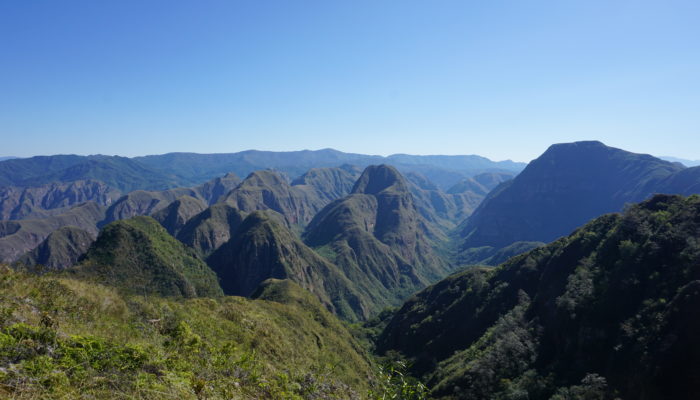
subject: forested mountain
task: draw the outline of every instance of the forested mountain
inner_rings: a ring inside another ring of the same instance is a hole
[[[446,192],[440,189],[423,175],[412,172],[406,175],[415,204],[420,214],[426,219],[444,230],[449,231],[470,215],[490,191],[500,183],[513,178],[514,174],[504,173],[488,173],[480,174],[472,178],[465,178]]]
[[[451,269],[450,264],[436,252],[430,240],[431,230],[416,208],[406,180],[393,167],[383,165],[368,167],[356,183],[351,194],[330,204],[315,216],[304,233],[304,241],[338,267],[364,293],[372,293],[374,307],[391,305],[415,290],[444,275]]]
[[[200,257],[204,259],[226,242],[231,238],[246,215],[239,210],[224,203],[220,203],[209,207],[189,220],[179,231],[177,235],[177,239],[195,250]]]
[[[358,167],[366,157],[331,151],[287,153],[252,152],[204,156],[181,153],[135,159],[67,156],[34,159],[12,166],[17,182],[34,182],[32,187],[3,187],[0,208],[6,220],[0,221],[0,258],[23,273],[0,269],[5,302],[0,314],[0,359],[16,366],[0,374],[0,396],[9,393],[75,394],[104,393],[73,387],[89,377],[108,382],[133,397],[144,396],[140,388],[168,385],[174,396],[292,398],[361,398],[371,386],[370,398],[421,398],[424,388],[411,375],[428,384],[432,398],[459,399],[684,398],[700,389],[693,379],[700,356],[693,339],[700,334],[693,318],[700,288],[700,198],[659,195],[636,206],[625,206],[660,192],[688,194],[700,191],[700,169],[611,148],[596,141],[554,145],[518,175],[495,168],[489,160],[467,157],[369,157],[399,163]],[[61,352],[84,345],[67,335],[91,334],[89,353],[109,347],[140,357],[131,370],[120,370],[95,364],[77,375]],[[131,190],[118,197],[121,188],[94,179],[41,184],[41,168],[51,176],[125,176],[129,186],[160,182],[159,190]],[[376,340],[376,349],[388,359],[407,358],[411,369],[371,370],[368,356],[337,318],[340,317],[362,341]],[[127,349],[132,335],[150,347],[142,352]],[[469,266],[449,277],[457,266],[472,262],[500,267]],[[299,377],[280,368],[290,364],[307,374]],[[41,386],[24,380],[30,371],[43,379]],[[249,360],[260,350],[265,368]],[[50,347],[39,334],[58,335]],[[37,302],[15,306],[22,295]],[[187,376],[187,384],[176,383],[173,376]],[[146,379],[151,383],[127,384],[133,379]],[[244,172],[263,162],[268,168]],[[309,352],[284,346],[310,346]],[[557,239],[596,217],[567,237]],[[108,390],[98,382],[93,390]]]
[[[152,217],[160,223],[172,236],[176,236],[189,220],[203,211],[206,207],[205,203],[200,200],[190,196],[185,195],[172,202],[166,207],[152,214]]]
[[[416,210],[407,182],[392,166],[367,167],[352,189],[352,194],[332,203],[316,214],[304,235],[305,245],[280,219],[298,215],[291,206],[303,204],[292,191],[302,185],[285,186],[279,175],[271,172],[255,173],[249,177],[254,183],[249,190],[244,182],[228,196],[238,198],[237,207],[225,209],[217,205],[218,217],[213,215],[213,209],[192,220],[181,232],[180,239],[199,248],[200,254],[208,254],[206,261],[219,275],[223,289],[228,294],[250,296],[262,281],[270,278],[289,279],[315,294],[328,309],[348,320],[366,319],[388,305],[395,305],[407,294],[447,274],[451,267],[445,258],[438,255],[430,238],[436,234]],[[266,200],[270,210],[266,215],[256,211],[241,222],[241,214],[232,210],[256,208],[244,203],[249,198]],[[308,176],[341,176],[340,182],[347,182],[346,176],[335,169],[318,169],[307,175],[304,187],[314,185]],[[343,193],[337,189],[330,190],[328,184],[338,179],[322,179],[326,193]],[[231,239],[213,244],[218,236]],[[264,191],[275,187],[283,189],[277,192]],[[288,199],[285,204],[275,199]],[[355,207],[358,202],[368,207]],[[333,188],[343,188],[334,183]]]
[[[397,155],[386,157],[346,153],[330,149],[314,151],[275,152],[250,150],[237,153],[207,154],[185,153],[173,153],[132,158],[100,155],[83,156],[71,155],[40,156],[17,159],[0,160],[0,187],[9,186],[23,187],[44,185],[51,183],[66,183],[81,180],[96,180],[124,193],[136,190],[162,190],[177,187],[191,187],[229,173],[244,177],[257,170],[275,169],[293,178],[298,177],[312,169],[354,165],[361,168],[374,164],[389,163],[406,172],[419,172],[427,176],[441,187],[446,188],[460,180],[484,172],[519,172],[526,165],[509,161],[495,162],[479,156],[421,156]]]
[[[190,182],[182,182],[191,184],[230,172],[234,172],[240,176],[246,176],[256,170],[272,168],[283,172],[292,177],[300,175],[313,168],[328,167],[336,167],[342,165],[353,165],[363,168],[370,165],[381,164],[390,164],[404,172],[419,172],[428,177],[442,187],[447,188],[463,178],[468,177],[484,172],[519,172],[526,165],[510,161],[495,162],[476,155],[454,156],[419,156],[398,154],[387,157],[346,153],[331,149],[313,151],[274,152],[250,150],[237,153],[221,154],[171,153],[168,154],[138,157],[134,160],[155,169],[169,171]]]
[[[314,252],[282,224],[259,210],[248,216],[237,228],[230,240],[221,246],[207,258],[207,262],[218,275],[222,288],[226,294],[250,297],[257,291],[260,284],[268,279],[289,279],[315,295],[328,309],[346,320],[360,320],[368,318],[372,309],[369,294],[360,292],[338,267],[332,264]]]
[[[568,236],[543,247],[511,259],[497,268],[469,268],[442,281],[411,298],[393,317],[379,339],[378,346],[381,351],[398,351],[413,361],[413,372],[427,381],[433,398],[466,399],[482,398],[575,399],[693,399],[700,388],[697,378],[700,348],[696,340],[700,331],[695,315],[700,303],[700,197],[658,195],[649,200],[629,208],[621,215],[611,214],[597,218]]]
[[[667,193],[688,194],[700,191],[700,168],[688,168],[644,154],[637,154],[606,146],[599,142],[592,141],[553,145],[541,156],[532,162],[513,180],[504,182],[494,189],[466,221],[458,233],[461,238],[462,262],[475,262],[475,250],[491,249],[495,251],[517,242],[549,242],[563,235],[593,218],[602,214],[622,210],[625,204],[641,201],[655,193]]]
[[[138,189],[158,190],[178,186],[178,181],[167,173],[156,170],[127,157],[97,155],[89,156],[65,155],[54,156],[38,156],[29,158],[15,159],[0,161],[0,186],[39,186],[51,183],[65,183],[83,180],[94,180],[102,182],[115,189],[126,192]]]
[[[114,222],[104,227],[79,266],[71,270],[75,275],[98,283],[119,288],[126,293],[142,295],[149,294],[157,294],[163,296],[189,297],[218,296],[223,294],[214,272],[189,249],[168,234],[165,229],[150,217],[135,217],[130,219]]]

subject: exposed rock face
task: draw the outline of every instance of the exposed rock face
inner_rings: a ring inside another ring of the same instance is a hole
[[[428,238],[429,232],[426,221],[418,213],[406,181],[393,167],[383,165],[368,167],[355,185],[351,195],[330,204],[319,213],[309,225],[304,235],[305,242],[314,248],[338,266],[349,279],[357,285],[359,290],[372,298],[375,305],[380,308],[395,303],[400,299],[431,281],[445,275],[451,267],[435,253]]]
[[[206,207],[205,203],[201,200],[185,195],[172,202],[166,207],[152,214],[152,217],[160,223],[172,236],[176,236],[178,233],[192,217],[202,212]]]
[[[346,194],[354,181],[352,169],[330,168],[322,168],[309,171],[290,185],[284,177],[277,172],[268,170],[258,171],[252,173],[235,189],[228,194],[223,201],[232,206],[244,212],[250,212],[258,210],[272,210],[284,216],[289,225],[304,226],[309,223],[316,213],[338,196]]]
[[[62,213],[72,206],[89,201],[108,207],[120,195],[118,191],[101,182],[92,180],[85,180],[66,183],[52,183],[36,187],[18,187],[14,186],[0,187],[0,220],[32,219],[41,218]]]
[[[95,241],[95,236],[86,230],[70,226],[65,226],[54,231],[37,247],[17,260],[18,263],[28,266],[41,266],[49,270],[63,270],[76,264],[81,256],[86,253],[90,246]]]
[[[231,191],[237,187],[241,183],[241,179],[233,173],[230,172],[222,177],[215,178],[205,183],[194,188],[196,192],[200,195],[202,199],[206,200],[209,205],[215,204]]]
[[[16,261],[19,257],[35,248],[54,231],[62,227],[71,226],[85,230],[95,237],[98,232],[97,223],[104,219],[105,213],[104,207],[92,202],[88,202],[76,206],[61,214],[41,219],[30,219],[15,221],[0,221],[0,233],[4,233],[0,239],[0,261],[10,263]]]
[[[244,214],[240,211],[224,203],[220,203],[211,206],[197,215],[191,218],[178,232],[177,239],[194,249],[203,259],[207,257],[225,243],[229,241],[244,219]]]
[[[363,319],[369,317],[369,308],[360,294],[338,268],[318,255],[298,239],[284,226],[260,211],[256,211],[247,217],[238,228],[233,237],[206,259],[208,263],[218,275],[223,289],[226,294],[246,296],[254,295],[261,283],[271,278],[280,279],[288,279],[295,282],[312,293],[331,311],[346,319],[352,320]]]

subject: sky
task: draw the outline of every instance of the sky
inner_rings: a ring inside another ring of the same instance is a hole
[[[43,154],[113,154],[132,156],[180,151],[206,153],[234,152],[249,149],[284,151],[329,148],[365,154],[477,154],[496,160],[528,161],[540,155],[550,144],[593,139],[630,151],[700,160],[700,2],[667,0],[559,0],[545,1],[395,0],[298,1],[250,0],[203,1],[145,0],[93,1],[8,0],[0,2],[0,156],[29,156]]]

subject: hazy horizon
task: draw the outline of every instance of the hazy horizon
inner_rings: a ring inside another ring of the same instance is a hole
[[[96,3],[84,0],[67,3],[6,2],[0,5],[0,32],[6,40],[0,42],[0,131],[5,155],[25,157],[37,154],[115,154],[134,156],[184,151],[201,153],[236,152],[254,148],[275,151],[328,148],[360,154],[475,154],[495,160],[530,161],[552,144],[594,139],[632,152],[665,155],[692,160],[700,159],[700,40],[700,3],[689,0],[620,2],[596,1],[582,2],[471,3],[452,0],[432,4],[416,0],[397,2],[288,2],[212,1],[205,4],[174,1]]]
[[[250,151],[273,152],[278,152],[278,150],[252,149],[246,149],[244,150],[227,152],[223,151],[206,153],[183,151],[176,151],[165,153],[156,153],[132,155],[96,153],[65,153],[43,154],[35,154],[27,156],[0,155],[0,162],[7,159],[28,158],[39,156],[67,155],[90,156],[98,155],[126,157],[131,158],[176,153],[209,154],[229,154]],[[332,150],[344,153],[360,154],[370,156],[389,157],[399,155],[424,156],[476,156],[483,157],[495,162],[511,161],[517,163],[528,163],[539,156],[539,154],[531,160],[496,159],[480,154],[421,154],[399,153],[383,154],[361,153],[349,152],[333,148],[326,147],[315,149],[301,149],[283,150],[279,152],[294,152],[311,151]],[[662,155],[650,153],[641,153],[644,154],[649,154],[655,157],[669,161],[685,163],[687,167],[697,166],[700,165],[700,159],[688,159],[671,155]],[[547,150],[543,149],[542,153]],[[621,150],[628,150],[623,148]]]

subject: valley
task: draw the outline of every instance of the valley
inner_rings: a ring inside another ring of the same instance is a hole
[[[531,163],[494,162],[480,156],[371,156],[331,150],[216,154],[175,153],[131,158],[112,156],[46,156],[0,160],[0,395],[12,398],[104,397],[114,392],[125,398],[570,399],[686,399],[697,390],[698,328],[694,321],[700,271],[700,169],[587,141],[552,145]]]

